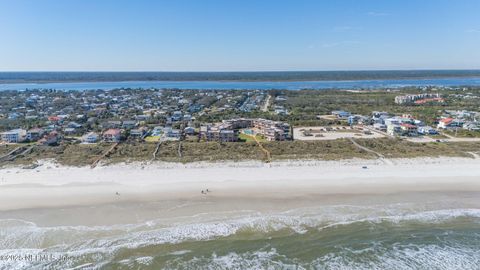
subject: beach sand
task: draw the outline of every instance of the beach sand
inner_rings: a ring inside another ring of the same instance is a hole
[[[253,161],[238,162],[175,164],[171,163],[121,164],[96,168],[60,166],[47,160],[35,169],[7,168],[0,169],[0,258],[24,258],[28,256],[50,256],[48,260],[0,260],[0,269],[97,269],[280,269],[291,268],[306,269],[317,268],[340,269],[418,269],[430,264],[436,269],[475,269],[480,262],[478,228],[480,217],[480,159],[454,158],[425,158],[421,159],[373,160],[315,161],[284,161],[267,164]]]
[[[56,165],[50,161],[43,161],[42,165],[36,169],[4,168],[0,170],[0,210],[77,206],[85,206],[110,203],[127,203],[153,201],[160,201],[176,202],[188,200],[207,200],[214,201],[231,200],[242,201],[247,204],[252,200],[293,200],[301,198],[312,198],[321,199],[334,194],[383,194],[413,191],[480,191],[480,159],[456,158],[422,158],[420,159],[402,159],[392,160],[392,164],[385,164],[377,160],[313,161],[290,161],[274,162],[269,164],[248,161],[242,162],[175,164],[171,163],[134,164],[121,164],[90,169],[89,167],[68,167]],[[200,192],[207,189],[211,190],[205,195]],[[211,208],[222,204],[212,203]]]

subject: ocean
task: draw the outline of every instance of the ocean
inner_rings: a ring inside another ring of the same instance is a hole
[[[55,209],[15,210],[0,213],[0,269],[221,269],[478,269],[480,262],[480,213],[477,192],[420,192],[381,195],[333,196],[331,201],[319,204],[314,198],[299,204],[303,206],[275,211],[252,209],[233,203],[235,209],[214,211],[214,201],[185,201],[181,204],[175,203],[154,202],[134,204],[117,204]],[[197,209],[201,204],[204,210],[211,208],[211,212],[194,211],[194,215],[163,216],[167,212],[184,208]],[[86,218],[95,219],[104,225],[82,224]]]
[[[441,78],[419,79],[389,79],[367,80],[347,80],[325,81],[135,81],[97,82],[64,82],[42,83],[0,83],[0,91],[5,90],[49,89],[62,90],[108,90],[122,88],[140,88],[147,89],[151,88],[164,89],[214,89],[218,90],[239,89],[258,89],[262,90],[275,89],[297,90],[306,89],[363,89],[386,88],[397,88],[411,86],[417,87],[428,86],[442,86],[446,87],[467,86],[480,86],[480,77],[458,77],[456,78]]]

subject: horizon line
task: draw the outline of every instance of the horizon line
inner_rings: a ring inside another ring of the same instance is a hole
[[[241,70],[235,71],[223,70],[195,71],[181,71],[173,70],[169,71],[151,70],[117,70],[119,71],[111,70],[93,70],[89,71],[83,70],[26,70],[0,70],[0,73],[43,73],[41,72],[50,73],[74,73],[78,72],[87,73],[99,73],[103,72],[107,73],[247,73],[270,72],[337,72],[357,72],[386,71],[480,71],[480,68],[464,68],[458,69],[454,68],[450,69],[436,68],[414,68],[412,69],[330,69],[308,70]]]

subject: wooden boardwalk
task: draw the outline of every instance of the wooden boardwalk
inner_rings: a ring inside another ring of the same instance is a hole
[[[91,167],[92,169],[96,167],[100,161],[106,157],[112,152],[113,152],[120,143],[114,143],[108,150],[94,161],[91,165]]]
[[[159,140],[153,153],[152,156],[151,162],[155,160],[156,160],[158,152],[159,152],[160,147],[162,143],[163,142]]]
[[[183,157],[182,149],[183,151],[182,145],[182,141],[180,141],[178,147],[177,151],[178,153],[178,157],[181,158]]]
[[[15,160],[18,156],[23,156],[29,153],[34,147],[34,145],[31,145],[27,147],[25,146],[21,146],[16,148],[4,155],[0,157],[0,162],[3,161],[11,161]]]

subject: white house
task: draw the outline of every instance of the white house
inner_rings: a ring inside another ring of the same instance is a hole
[[[435,129],[429,126],[419,126],[417,130],[419,134],[426,135],[434,135],[438,134],[438,131]]]
[[[25,140],[27,135],[27,131],[23,129],[16,129],[0,133],[2,141],[9,143],[17,143],[21,142]]]
[[[97,143],[95,142],[99,141],[99,135],[97,133],[93,132],[89,132],[82,137],[82,141],[86,143]]]

